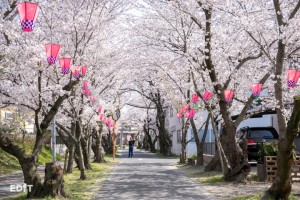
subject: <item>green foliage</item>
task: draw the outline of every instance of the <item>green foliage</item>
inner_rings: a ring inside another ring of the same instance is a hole
[[[277,156],[278,149],[278,145],[276,141],[272,141],[274,142],[263,142],[260,147],[258,153],[258,161],[259,163],[263,163],[264,161],[264,157],[267,156]]]
[[[8,134],[13,132],[14,130],[15,132],[15,128],[6,124],[0,124],[0,132],[4,134]]]
[[[195,152],[191,157],[187,157],[194,160],[197,160],[197,154]]]

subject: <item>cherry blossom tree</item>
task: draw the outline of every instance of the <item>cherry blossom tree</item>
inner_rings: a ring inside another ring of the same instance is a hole
[[[62,47],[59,55],[72,57],[75,65],[80,65],[84,64],[90,66],[94,64],[90,61],[90,53],[100,44],[96,38],[97,34],[101,26],[116,18],[119,13],[124,11],[124,1],[104,1],[100,3],[92,2],[84,2],[64,1],[63,4],[54,1],[50,1],[41,4],[41,10],[35,30],[30,34],[21,32],[18,20],[14,20],[16,15],[15,2],[5,5],[3,9],[1,26],[6,28],[1,28],[1,46],[5,55],[1,55],[1,61],[2,79],[0,88],[1,98],[1,106],[15,105],[25,107],[31,110],[35,113],[35,125],[37,130],[35,145],[32,154],[28,156],[19,146],[15,144],[2,133],[0,133],[0,147],[5,151],[17,157],[22,168],[26,184],[33,185],[32,191],[28,193],[28,197],[40,197],[46,195],[64,195],[63,187],[58,191],[50,191],[51,188],[43,184],[37,172],[37,164],[38,156],[41,150],[46,129],[64,101],[71,95],[74,88],[80,81],[80,79],[75,79],[68,75],[62,76],[56,66],[48,66],[46,63],[45,49],[43,44],[51,42],[59,42]]]

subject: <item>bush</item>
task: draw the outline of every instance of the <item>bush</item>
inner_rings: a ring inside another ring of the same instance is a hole
[[[265,142],[261,143],[258,153],[258,161],[256,162],[260,163],[264,163],[264,157],[267,156],[277,156],[278,149],[278,145],[276,141],[272,141],[274,142]]]

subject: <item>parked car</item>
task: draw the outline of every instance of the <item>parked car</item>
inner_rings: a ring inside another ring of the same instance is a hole
[[[271,127],[244,127],[240,129],[239,129],[237,133],[237,136],[238,140],[245,138],[248,140],[248,159],[249,161],[253,160],[257,160],[258,156],[257,154],[259,150],[261,143],[264,142],[274,141],[279,139],[279,136],[275,128]]]

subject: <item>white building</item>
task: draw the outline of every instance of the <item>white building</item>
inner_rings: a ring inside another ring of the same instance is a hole
[[[181,123],[179,119],[178,119],[176,115],[177,111],[171,106],[169,106],[166,110],[166,127],[169,132],[170,136],[172,140],[172,145],[171,150],[172,154],[180,155],[181,151],[181,140],[182,136]],[[207,116],[207,111],[201,111],[196,113],[195,121],[197,129],[199,129],[203,122],[206,120]],[[188,143],[187,148],[187,155],[190,156],[196,154],[196,144],[194,139]],[[208,132],[205,140],[207,144],[214,143],[215,139],[211,124],[210,125],[209,123]],[[190,126],[187,135],[187,141],[193,138],[194,134],[191,127]],[[199,134],[199,138],[201,139],[203,135],[204,131],[204,127],[200,130]],[[210,151],[210,148],[206,150]],[[212,151],[214,151],[214,146],[213,149]],[[208,145],[206,146],[210,146],[212,145]]]

